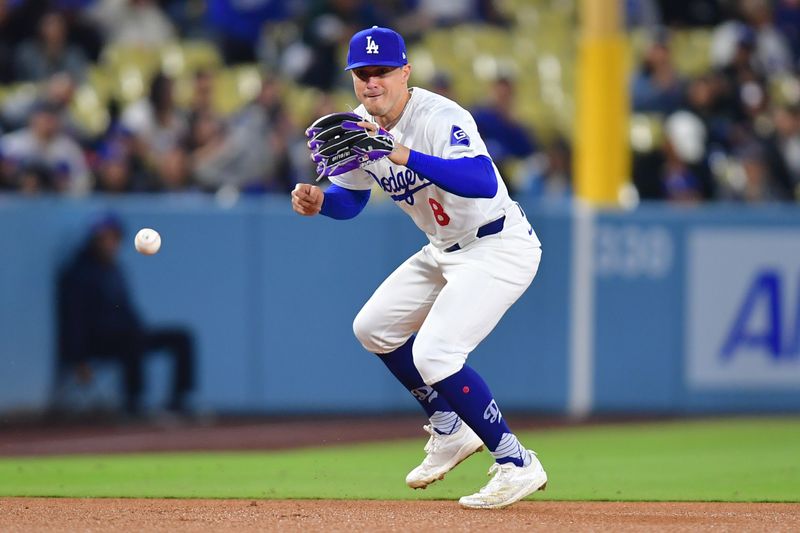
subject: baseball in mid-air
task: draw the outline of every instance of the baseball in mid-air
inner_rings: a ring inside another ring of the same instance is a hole
[[[134,244],[137,251],[145,255],[152,255],[158,252],[161,246],[161,238],[158,232],[150,228],[142,228],[135,236]]]

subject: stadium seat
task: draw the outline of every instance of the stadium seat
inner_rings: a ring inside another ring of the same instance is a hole
[[[413,73],[414,83],[423,84],[428,84],[432,79],[438,70],[436,61],[432,52],[427,47],[420,45],[414,45],[409,48],[408,53],[409,57],[414,69]]]
[[[145,47],[121,44],[109,44],[103,50],[100,60],[101,64],[113,71],[118,71],[124,68],[128,68],[133,67],[149,75],[153,74],[161,67],[161,53],[159,49],[155,47]]]
[[[336,90],[333,94],[333,98],[337,109],[353,109],[360,105],[352,90],[348,88],[349,89]]]
[[[70,110],[78,123],[86,132],[92,135],[98,135],[104,132],[108,126],[110,119],[108,109],[103,100],[92,85],[88,84],[83,84],[76,91]]]
[[[630,144],[634,152],[643,153],[648,153],[660,148],[663,144],[664,140],[663,124],[664,116],[657,113],[635,113],[631,115],[629,124]]]
[[[115,87],[114,82],[114,78],[109,71],[109,69],[99,65],[93,65],[88,69],[87,82],[92,88],[99,98],[105,103],[113,96]]]
[[[111,81],[112,95],[124,103],[129,103],[140,98],[145,94],[149,82],[161,66],[160,53],[159,48],[114,44],[106,46],[101,55],[100,67],[105,69]]]
[[[224,115],[232,113],[253,99],[259,92],[262,80],[260,67],[256,65],[239,65],[220,70],[215,76],[214,83],[215,108]]]
[[[174,96],[176,104],[180,107],[187,107],[191,102],[194,89],[194,78],[191,74],[185,73],[183,75],[174,77]]]
[[[710,47],[712,30],[704,28],[697,29],[683,29],[674,31],[670,41],[673,60],[678,71],[687,76],[696,76],[708,72],[711,67]]]
[[[175,78],[192,75],[197,71],[203,69],[212,71],[221,67],[223,62],[218,50],[211,42],[197,40],[187,40],[169,44],[160,49],[161,68],[166,74]]]
[[[314,106],[321,94],[319,90],[314,88],[300,86],[291,82],[286,82],[284,87],[283,94],[286,109],[293,123],[299,125],[303,128],[312,122],[316,117],[312,117]]]
[[[800,79],[790,74],[776,75],[769,80],[769,85],[768,89],[771,102],[775,105],[796,106],[800,103]]]

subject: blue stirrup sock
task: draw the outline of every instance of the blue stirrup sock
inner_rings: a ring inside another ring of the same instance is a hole
[[[498,463],[502,464],[511,462],[518,466],[528,466],[531,461],[530,453],[521,445],[506,423],[487,385],[477,372],[465,364],[458,372],[433,385],[434,389],[452,406],[457,414],[474,430],[487,446]]]
[[[406,343],[392,352],[385,354],[377,354],[391,372],[412,394],[429,417],[432,427],[440,434],[452,434],[460,429],[462,422],[444,397],[430,386],[425,384],[413,361],[412,350],[415,336],[411,336]]]

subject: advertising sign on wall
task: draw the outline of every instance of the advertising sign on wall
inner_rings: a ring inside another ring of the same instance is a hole
[[[686,376],[690,389],[783,389],[800,386],[800,231],[770,228],[764,230],[710,229],[696,230],[690,233],[687,252],[686,317]]]

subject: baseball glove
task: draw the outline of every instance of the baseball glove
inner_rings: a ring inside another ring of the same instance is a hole
[[[394,139],[389,132],[381,128],[374,133],[356,124],[365,120],[355,113],[347,112],[329,114],[318,119],[306,130],[307,144],[311,151],[311,158],[317,165],[318,181],[324,177],[330,177],[350,171],[389,155],[394,148]]]

